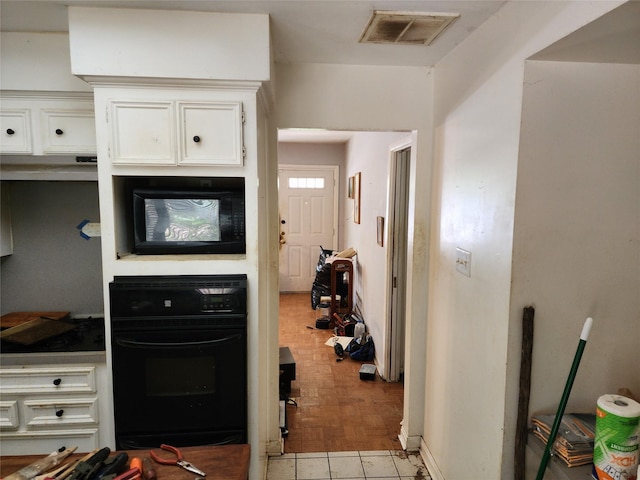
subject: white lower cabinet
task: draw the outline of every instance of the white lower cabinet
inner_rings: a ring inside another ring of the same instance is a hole
[[[100,447],[99,426],[98,393],[96,377],[97,365],[53,365],[4,368],[0,369],[0,435],[3,455],[30,454],[46,454],[63,447],[78,447],[78,452],[88,452]]]

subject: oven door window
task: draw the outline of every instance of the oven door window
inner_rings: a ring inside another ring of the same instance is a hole
[[[172,358],[149,355],[145,360],[146,396],[151,397],[163,397],[192,396],[214,394],[216,385],[215,379],[216,355],[191,356]]]
[[[242,329],[222,329],[214,331],[173,331],[113,332],[113,369],[116,427],[117,433],[128,433],[162,431],[192,431],[246,427],[246,331]]]

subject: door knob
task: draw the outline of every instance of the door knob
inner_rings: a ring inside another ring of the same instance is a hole
[[[63,130],[59,129],[56,129],[55,132],[57,135],[62,135],[64,133]]]
[[[286,225],[286,221],[283,219],[279,222],[284,225],[285,223]]]

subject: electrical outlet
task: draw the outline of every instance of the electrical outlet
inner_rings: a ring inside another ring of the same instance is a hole
[[[456,271],[470,277],[471,267],[471,253],[467,251],[460,248],[456,248]]]

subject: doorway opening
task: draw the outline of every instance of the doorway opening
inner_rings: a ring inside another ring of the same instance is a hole
[[[383,231],[383,242],[377,242],[376,217],[389,216],[388,204],[396,201],[390,198],[391,159],[396,155],[391,149],[407,137],[407,133],[389,132],[338,132],[342,137],[339,141],[313,140],[308,137],[303,141],[291,141],[290,131],[285,142],[281,135],[278,146],[279,169],[280,259],[280,316],[279,345],[290,349],[296,364],[295,379],[286,398],[290,400],[286,407],[286,434],[283,445],[285,453],[326,452],[352,450],[402,449],[399,439],[403,415],[404,387],[401,373],[390,383],[383,370],[388,365],[399,364],[402,372],[402,362],[391,362],[386,339],[389,334],[385,318],[390,298],[386,291],[387,266],[386,251],[391,245],[389,232]],[[376,345],[378,360],[369,363],[379,366],[375,381],[360,380],[359,371],[363,362],[337,356],[331,342],[333,331],[316,329],[315,322],[317,315],[312,306],[311,291],[321,248],[337,250],[352,247],[357,251],[353,290],[356,305],[368,305],[362,314]],[[349,178],[359,171],[362,177],[361,223],[354,223],[354,202],[349,196]],[[332,196],[312,190],[322,190],[330,179],[320,173],[328,167],[336,168],[333,203],[327,200]],[[308,236],[327,235],[325,240],[308,241],[304,246],[298,243],[298,236],[305,237],[304,226],[309,232]],[[374,226],[372,238],[366,233],[372,217]],[[408,195],[405,187],[399,185],[396,189]],[[331,220],[318,220],[321,213]],[[396,342],[404,336],[398,332]]]

